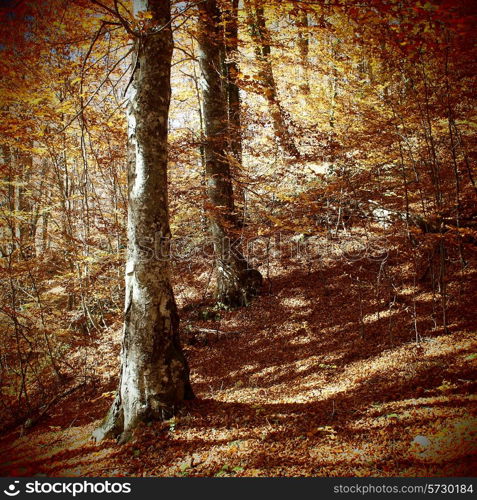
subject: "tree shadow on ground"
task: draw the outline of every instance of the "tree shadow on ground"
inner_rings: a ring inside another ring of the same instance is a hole
[[[98,445],[72,442],[69,456],[60,449],[38,456],[24,443],[11,453],[10,462],[1,467],[0,472],[27,475],[35,471],[51,475],[64,474],[76,467],[82,476],[92,471],[97,475],[254,475],[257,470],[270,475],[400,475],[403,468],[411,474],[470,474],[473,462],[469,457],[476,452],[461,435],[457,454],[446,449],[434,456],[414,455],[408,450],[416,433],[431,432],[437,424],[444,427],[454,420],[469,422],[469,433],[475,437],[475,403],[468,396],[475,392],[475,364],[466,360],[474,351],[463,330],[472,323],[469,311],[462,314],[450,304],[450,335],[435,327],[436,303],[423,292],[414,299],[404,293],[408,284],[403,280],[400,298],[391,308],[384,293],[376,293],[375,280],[378,265],[373,261],[344,264],[338,262],[310,272],[291,265],[284,273],[272,278],[272,293],[261,296],[247,308],[222,313],[219,322],[192,321],[193,306],[184,311],[184,323],[240,333],[200,347],[189,346],[187,350],[197,399],[188,403],[174,423],[155,423],[140,429],[134,442],[118,449],[111,441]],[[100,396],[105,387],[70,405],[80,415],[73,427],[84,426],[89,433],[92,419],[102,418],[111,400]],[[71,416],[64,404],[34,432],[62,423]],[[84,398],[94,401],[84,412]],[[422,343],[416,345],[416,328]],[[114,380],[109,390],[115,390]]]

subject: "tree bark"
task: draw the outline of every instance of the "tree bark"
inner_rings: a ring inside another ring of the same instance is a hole
[[[207,208],[211,234],[213,239],[216,264],[217,278],[216,300],[227,307],[240,307],[248,304],[251,298],[259,292],[262,280],[259,272],[250,268],[244,257],[238,235],[237,219],[235,211],[231,168],[227,153],[228,120],[226,90],[227,81],[222,72],[223,67],[224,42],[221,25],[222,16],[215,0],[207,0],[198,4],[199,14],[198,28],[199,58],[201,70],[201,84],[203,92],[203,105],[205,136],[205,157],[206,185],[208,204]]]
[[[135,12],[148,10],[153,15],[150,28],[135,40],[135,69],[130,89],[128,108],[129,188],[128,237],[124,331],[121,359],[121,374],[117,396],[101,427],[94,432],[97,441],[107,437],[118,437],[121,442],[127,440],[139,422],[154,419],[170,418],[183,400],[193,398],[189,377],[189,369],[179,341],[178,330],[179,321],[170,279],[168,240],[170,236],[167,187],[167,168],[168,156],[167,137],[168,117],[171,91],[170,74],[173,43],[170,22],[170,3],[166,1],[136,1],[134,2]]]

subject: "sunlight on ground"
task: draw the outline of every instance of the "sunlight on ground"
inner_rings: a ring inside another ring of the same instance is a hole
[[[472,395],[477,365],[475,334],[461,330],[447,335],[427,334],[419,345],[415,343],[401,310],[366,313],[363,317],[367,327],[363,338],[357,321],[351,321],[344,307],[315,309],[309,304],[323,302],[322,288],[311,288],[305,275],[292,294],[286,283],[271,296],[263,296],[245,310],[221,313],[220,330],[240,332],[210,345],[189,348],[192,378],[198,399],[192,402],[172,421],[143,427],[132,442],[120,448],[110,442],[98,445],[90,441],[91,433],[112,400],[115,384],[113,375],[117,361],[110,348],[120,342],[120,328],[97,348],[103,353],[106,369],[101,375],[108,388],[90,398],[91,419],[88,424],[75,425],[76,414],[63,415],[68,403],[43,423],[16,440],[6,448],[0,471],[16,475],[179,475],[259,476],[266,475],[331,475],[358,476],[470,474],[476,452],[477,398]],[[379,347],[369,336],[378,334],[381,319],[387,324],[391,319],[401,330],[373,338],[381,340]],[[290,307],[297,317],[290,317]]]

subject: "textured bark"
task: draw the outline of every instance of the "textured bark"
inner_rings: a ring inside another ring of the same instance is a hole
[[[226,89],[227,80],[223,74],[224,39],[221,26],[222,16],[215,0],[207,0],[198,4],[199,12],[198,32],[199,50],[199,58],[201,70],[201,84],[203,92],[203,106],[205,137],[205,147],[206,185],[208,201],[208,215],[211,234],[213,239],[217,274],[217,285],[216,300],[226,306],[237,307],[248,304],[252,296],[259,292],[261,284],[261,276],[258,271],[250,269],[243,255],[240,243],[237,239],[237,219],[234,209],[234,198],[230,164],[227,154],[228,121]]]
[[[170,98],[170,72],[173,44],[170,23],[170,2],[158,1],[135,2],[135,10],[147,10],[153,14],[153,27],[136,40],[136,66],[130,90],[128,109],[129,184],[128,241],[124,330],[121,360],[121,376],[116,399],[102,425],[93,435],[98,441],[106,437],[118,437],[124,442],[140,421],[169,418],[184,399],[191,399],[193,395],[189,380],[189,370],[179,342],[176,304],[170,282],[169,259],[167,245],[156,248],[158,242],[164,243],[170,236],[167,188],[167,129]]]
[[[288,121],[284,110],[279,99],[271,61],[271,57],[270,36],[266,24],[264,9],[262,0],[244,0],[247,16],[252,38],[255,44],[255,52],[257,60],[260,66],[260,77],[263,88],[264,95],[267,100],[275,135],[280,146],[287,155],[298,158],[300,154],[296,146],[288,127]]]

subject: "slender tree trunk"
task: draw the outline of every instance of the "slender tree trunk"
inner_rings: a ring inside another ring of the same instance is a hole
[[[93,435],[98,440],[108,436],[127,440],[140,421],[169,418],[183,400],[193,398],[188,366],[179,342],[178,329],[179,321],[170,279],[168,240],[170,236],[167,187],[167,129],[171,89],[170,84],[170,73],[173,44],[170,22],[170,3],[166,1],[136,1],[134,2],[135,12],[148,10],[153,15],[151,28],[135,40],[136,67],[130,90],[128,109],[129,173],[128,250],[126,269],[126,289],[124,330],[121,360],[121,376],[116,399],[102,425]]]
[[[260,77],[264,94],[267,100],[269,109],[276,138],[281,148],[287,155],[298,158],[300,155],[289,129],[288,119],[279,99],[271,61],[271,57],[270,36],[266,26],[265,15],[262,0],[249,0],[244,0],[244,4],[247,12],[248,22],[250,27],[252,38],[255,44],[255,51],[258,62],[260,66]],[[252,8],[252,1],[254,5]]]
[[[49,214],[50,213],[46,212],[42,214],[42,219],[41,246],[41,253],[45,253],[48,250],[49,246],[49,235],[48,231],[49,219]]]
[[[205,138],[203,105],[199,79],[195,63],[193,66],[193,74],[191,78],[194,84],[194,89],[196,93],[198,114],[199,118],[200,146],[199,145],[200,163],[199,167],[201,172],[201,190],[205,189],[206,180],[205,179],[205,167],[206,163],[205,154]],[[200,217],[202,230],[207,233],[208,227],[208,222],[206,214],[206,203],[204,199],[201,215]]]
[[[299,51],[301,67],[301,79],[300,90],[306,96],[310,94],[309,73],[308,67],[309,63],[308,57],[309,55],[309,35],[308,31],[309,25],[307,12],[303,10],[300,10],[297,16],[296,24],[299,30],[297,43]]]
[[[237,82],[237,78],[239,71],[237,60],[238,42],[238,0],[229,0],[224,12],[225,22],[225,49],[226,59],[225,63],[228,112],[229,139],[231,152],[239,165],[242,163],[242,146],[241,125],[240,102],[240,91]]]
[[[16,209],[19,213],[20,221],[18,225],[18,238],[23,258],[30,258],[35,256],[35,246],[36,224],[33,212],[34,207],[31,197],[27,192],[26,188],[30,183],[30,179],[33,167],[33,159],[30,153],[22,153],[18,155],[18,183],[16,189],[17,198],[16,201]]]
[[[13,156],[9,145],[2,145],[0,150],[1,156],[0,172],[2,176],[2,180],[4,185],[1,192],[2,196],[0,203],[0,213],[3,219],[0,229],[0,255],[5,257],[11,254],[16,247],[16,219],[14,215],[15,205],[15,197],[13,165]]]
[[[218,302],[230,307],[238,307],[247,305],[252,296],[258,293],[262,280],[259,271],[250,269],[243,255],[238,236],[230,163],[227,157],[227,141],[228,123],[226,89],[226,80],[221,73],[223,49],[223,34],[221,30],[222,16],[215,0],[207,0],[198,4],[199,12],[198,32],[199,50],[199,58],[201,69],[201,83],[203,91],[203,106],[205,137],[206,186],[208,201],[208,215],[215,253],[217,276],[216,298]]]

